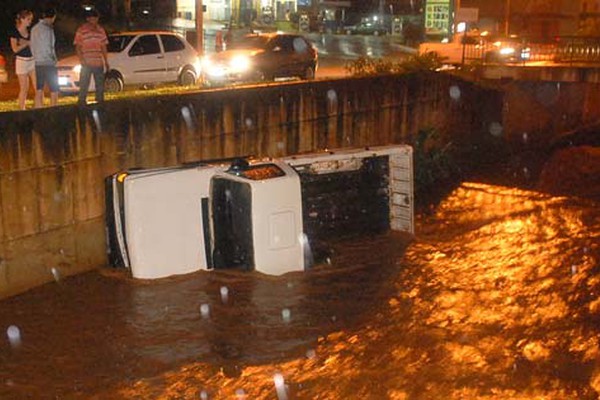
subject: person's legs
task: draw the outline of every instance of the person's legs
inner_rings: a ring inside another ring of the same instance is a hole
[[[43,66],[35,66],[36,84],[36,91],[34,101],[34,108],[39,108],[43,106],[43,92],[45,81],[45,71]]]
[[[34,68],[29,71],[28,76],[30,82],[34,92],[35,92],[36,88],[36,77],[35,70]],[[29,88],[28,89],[29,91]]]
[[[58,103],[58,94],[59,90],[58,77],[58,70],[56,66],[48,67],[48,82],[51,94],[51,106],[56,106]]]
[[[87,96],[89,88],[91,73],[94,71],[90,67],[86,66],[82,66],[81,68],[79,80],[79,87],[78,104],[85,105],[87,101]]]
[[[95,99],[97,103],[102,103],[104,100],[104,67],[94,67],[92,70],[94,76],[95,88]]]
[[[29,83],[29,78],[27,74],[20,74],[16,76],[18,76],[19,86],[18,102],[18,106],[20,110],[24,110],[26,101]]]

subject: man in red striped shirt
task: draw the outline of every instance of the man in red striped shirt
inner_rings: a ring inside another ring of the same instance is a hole
[[[108,71],[107,46],[108,40],[106,32],[99,24],[99,15],[96,9],[86,10],[86,22],[79,27],[76,32],[74,42],[77,54],[81,63],[80,79],[79,84],[80,87],[78,101],[79,105],[86,105],[87,97],[92,74],[93,75],[95,84],[95,99],[98,104],[104,102],[104,73]]]

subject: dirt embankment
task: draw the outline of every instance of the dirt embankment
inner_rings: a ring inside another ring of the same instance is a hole
[[[553,194],[577,196],[600,200],[600,147],[580,146],[561,149],[553,154],[543,168],[538,185],[539,190]]]

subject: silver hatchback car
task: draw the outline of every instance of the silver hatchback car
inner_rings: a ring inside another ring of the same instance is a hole
[[[108,38],[108,61],[110,69],[106,74],[105,87],[106,91],[115,92],[122,91],[125,85],[140,85],[176,82],[182,85],[194,85],[200,76],[200,62],[196,51],[181,35],[168,31],[133,31],[111,34]],[[60,91],[66,92],[79,92],[79,76],[81,67],[78,56],[74,55],[59,60],[58,65]]]

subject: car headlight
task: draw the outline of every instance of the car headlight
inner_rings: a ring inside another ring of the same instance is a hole
[[[201,61],[201,69],[203,73],[207,76],[217,77],[221,77],[225,75],[224,69],[217,63],[209,57],[204,57]]]
[[[247,71],[250,67],[251,63],[249,58],[245,56],[236,56],[231,59],[229,63],[229,66],[233,73],[234,72],[242,72]]]
[[[511,55],[515,53],[515,49],[511,47],[503,47],[505,48],[501,48],[499,51],[501,55]]]
[[[81,69],[81,65],[79,64],[78,64],[73,67],[73,71],[77,73],[80,73]]]

